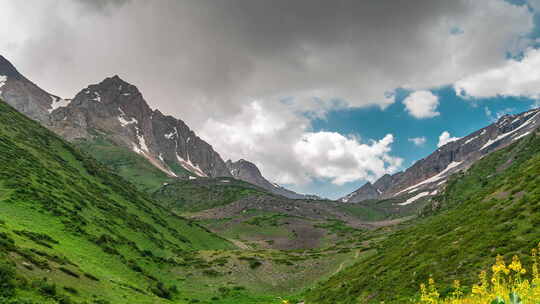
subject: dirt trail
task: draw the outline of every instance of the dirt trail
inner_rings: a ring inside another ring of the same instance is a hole
[[[344,265],[347,261],[345,261],[341,263],[340,264],[338,268],[334,273],[333,275],[335,275],[341,271],[343,269]],[[357,250],[355,254],[354,259],[356,259],[360,256],[360,252],[362,251],[358,250]]]
[[[403,222],[407,221],[415,217],[413,216],[406,216],[408,217],[404,217],[396,219],[389,220],[375,221],[362,221],[361,223],[365,225],[369,226],[372,228],[378,228],[388,226],[396,225]]]

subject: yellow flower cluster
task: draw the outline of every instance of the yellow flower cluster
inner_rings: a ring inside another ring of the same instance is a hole
[[[491,278],[486,271],[482,271],[479,276],[479,283],[472,286],[472,292],[468,295],[464,295],[459,281],[454,281],[453,287],[454,291],[448,296],[443,299],[438,292],[433,279],[430,277],[427,287],[424,283],[420,285],[420,299],[415,303],[422,304],[482,304],[491,303],[496,299],[502,303],[510,303],[510,296],[519,297],[524,304],[529,303],[540,303],[540,279],[538,267],[539,263],[540,243],[537,248],[534,248],[531,253],[532,257],[531,276],[530,280],[522,278],[528,272],[523,266],[520,260],[517,256],[513,257],[511,263],[507,265],[502,256],[497,256],[495,264],[491,268]]]

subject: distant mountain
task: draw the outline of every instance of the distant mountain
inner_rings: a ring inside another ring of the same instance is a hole
[[[500,118],[497,122],[458,140],[449,143],[439,148],[429,156],[416,162],[413,166],[402,172],[392,175],[386,175],[382,177],[373,184],[368,183],[350,194],[340,199],[343,202],[354,203],[372,199],[387,199],[399,196],[408,196],[416,194],[405,202],[409,204],[420,198],[433,196],[439,192],[446,182],[449,176],[456,172],[467,169],[474,163],[486,155],[502,148],[531,133],[540,126],[540,108],[515,115],[506,115]]]
[[[319,197],[312,195],[303,195],[287,189],[275,183],[272,183],[265,178],[261,173],[259,169],[256,165],[248,161],[241,159],[233,163],[230,159],[226,163],[226,165],[233,177],[247,182],[258,186],[272,193],[294,199],[320,199]]]

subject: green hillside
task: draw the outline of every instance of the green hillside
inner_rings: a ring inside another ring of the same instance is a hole
[[[268,194],[266,191],[252,184],[231,178],[206,178],[191,180],[177,180],[162,187],[153,194],[153,198],[160,202],[167,208],[180,212],[200,211],[228,204],[251,195],[262,194]]]
[[[104,135],[96,133],[94,140],[79,140],[74,144],[82,150],[90,155],[97,160],[111,168],[117,174],[134,184],[140,190],[147,192],[152,192],[156,190],[165,183],[174,180],[150,163],[147,159],[124,147],[112,144]]]
[[[540,135],[532,134],[504,149],[491,154],[475,164],[466,172],[454,177],[443,194],[435,199],[424,211],[422,217],[395,229],[377,242],[373,242],[371,246],[377,253],[358,262],[307,293],[307,303],[380,303],[405,303],[417,294],[420,283],[426,282],[431,275],[442,288],[442,295],[451,291],[451,284],[454,279],[460,279],[465,287],[477,281],[477,273],[488,268],[498,254],[502,255],[508,260],[513,255],[528,256],[530,250],[540,239]]]
[[[193,260],[193,250],[216,250],[234,248],[231,244],[192,222],[174,215],[156,203],[149,197],[96,161],[0,101],[0,285],[0,303],[168,303],[171,298],[181,303],[190,301],[177,288],[183,279],[182,268]]]

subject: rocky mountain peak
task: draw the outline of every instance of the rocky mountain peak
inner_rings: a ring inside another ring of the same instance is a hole
[[[371,182],[368,182],[355,191],[344,197],[339,200],[346,203],[355,203],[361,201],[378,198],[382,192],[375,187]]]
[[[288,198],[297,199],[319,199],[318,197],[311,195],[310,196],[297,193],[267,180],[262,174],[258,167],[253,163],[244,159],[240,159],[234,163],[232,160],[227,160],[226,165],[230,172],[233,177],[250,183],[258,186],[272,193],[280,195]]]
[[[21,78],[22,76],[17,70],[11,63],[11,62],[7,60],[4,56],[0,55],[0,75],[3,76],[18,78]]]
[[[258,185],[266,189],[268,185],[274,187],[271,183],[264,178],[256,165],[250,162],[243,159],[233,162],[229,159],[226,164],[233,177],[249,182],[253,184]]]
[[[92,140],[98,134],[107,134],[108,139],[117,145],[125,147],[144,157],[155,166],[171,176],[213,177],[224,176],[231,176],[219,154],[207,143],[198,137],[183,121],[151,109],[137,87],[116,76],[107,78],[80,91],[69,105],[52,113],[50,122],[51,128],[64,137],[71,140],[81,139]]]

